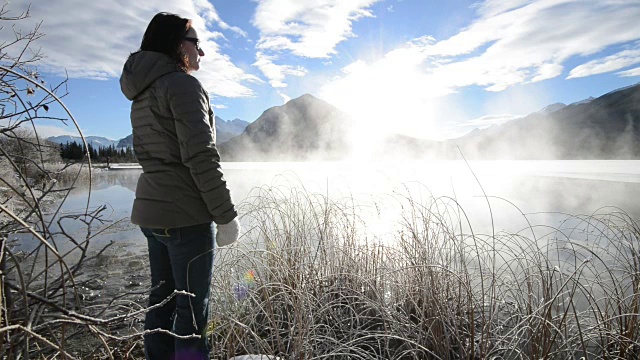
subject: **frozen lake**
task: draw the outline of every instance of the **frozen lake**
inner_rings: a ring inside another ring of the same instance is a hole
[[[400,219],[396,198],[410,196],[416,199],[436,198],[450,206],[453,199],[460,205],[474,230],[487,233],[492,222],[496,231],[517,232],[530,224],[556,226],[570,215],[588,215],[599,212],[610,212],[615,208],[622,209],[636,220],[640,219],[640,202],[636,199],[640,191],[640,161],[475,161],[468,164],[460,161],[411,162],[360,164],[346,162],[328,163],[223,163],[223,169],[235,202],[240,207],[257,187],[274,186],[284,190],[290,187],[302,187],[310,192],[325,195],[332,199],[352,199],[359,204],[376,204],[374,214],[362,214],[363,218],[371,223],[372,236],[383,237],[394,230],[394,224]],[[146,249],[144,238],[136,226],[129,223],[130,211],[140,170],[96,170],[93,175],[90,207],[106,206],[105,217],[116,224],[93,239],[94,245],[114,240],[136,252]],[[89,192],[87,184],[80,184],[72,193],[63,208],[65,214],[81,211],[85,208]],[[69,227],[70,232],[82,233],[84,229]]]

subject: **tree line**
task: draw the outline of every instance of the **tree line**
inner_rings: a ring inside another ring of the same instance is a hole
[[[95,147],[88,143],[88,151],[93,162],[114,163],[124,163],[137,162],[134,153],[130,147],[119,149],[112,145]],[[74,160],[81,160],[85,157],[86,153],[84,145],[73,142],[68,142],[64,144],[60,144],[60,154],[63,159]]]

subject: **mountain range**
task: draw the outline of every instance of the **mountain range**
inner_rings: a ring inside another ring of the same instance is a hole
[[[473,132],[460,138],[446,141],[440,147],[440,157],[452,158],[459,151],[473,158],[488,159],[640,159],[640,83],[636,85],[616,90],[596,98],[591,98],[569,105],[555,104],[540,111],[518,119],[512,120],[504,124]]]
[[[218,143],[224,142],[235,136],[240,135],[249,124],[248,122],[239,119],[229,120],[225,120],[215,115],[216,131],[216,135]],[[92,147],[103,147],[114,146],[119,149],[122,148],[133,147],[133,135],[129,135],[126,137],[118,140],[114,140],[103,137],[95,136],[86,136],[85,139]],[[71,142],[82,143],[81,138],[77,136],[61,135],[63,136],[55,136],[47,138],[49,141],[60,144],[71,143]]]
[[[590,98],[568,105],[560,103],[552,104],[535,113],[484,129],[477,129],[462,137],[443,141],[425,140],[397,134],[389,134],[385,138],[372,140],[367,148],[369,159],[460,159],[462,154],[466,159],[640,159],[640,84],[610,92],[597,98]],[[364,137],[368,134],[354,134],[348,118],[335,107],[311,95],[306,94],[283,105],[268,109],[240,135],[220,145],[221,157],[227,161],[303,160],[307,159],[328,160],[348,159],[356,150],[350,140]]]
[[[118,144],[118,140],[114,140],[103,137],[97,136],[85,136],[85,139],[88,144],[93,147],[105,147],[114,146]],[[82,141],[81,136],[60,135],[62,136],[56,136],[48,137],[46,140],[59,144],[63,144],[75,142],[81,145]]]
[[[460,159],[462,154],[466,159],[640,159],[640,84],[616,90],[596,98],[592,97],[572,104],[555,103],[529,115],[483,129],[476,129],[459,138],[442,141],[425,140],[391,133],[380,139],[369,139],[367,134],[358,132],[347,115],[334,106],[309,94],[290,100],[286,104],[267,109],[252,123],[237,119],[229,121],[216,117],[217,144],[224,161],[291,161],[314,160],[340,160],[352,158],[353,153],[363,154],[363,149],[355,147],[354,143],[366,144],[366,157],[370,159]],[[94,146],[108,146],[114,144],[119,148],[132,146],[132,135],[118,141],[92,136],[85,138]],[[59,136],[48,139],[61,143],[80,139],[76,137]]]

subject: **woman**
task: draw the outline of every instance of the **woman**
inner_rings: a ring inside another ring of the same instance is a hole
[[[140,50],[130,55],[124,67],[120,82],[123,93],[132,103],[131,117],[134,150],[143,171],[138,181],[131,219],[133,223],[139,225],[147,239],[150,263],[152,290],[149,296],[149,305],[154,306],[171,297],[175,290],[184,290],[196,296],[177,295],[160,307],[153,309],[146,314],[144,344],[147,359],[208,359],[209,348],[205,334],[207,324],[209,291],[212,276],[213,250],[212,221],[217,224],[216,242],[221,247],[237,240],[239,229],[237,214],[220,167],[220,157],[215,145],[215,125],[208,94],[199,81],[189,74],[199,69],[200,58],[205,53],[200,49],[198,36],[190,20],[168,13],[159,13],[152,19],[145,32]]]

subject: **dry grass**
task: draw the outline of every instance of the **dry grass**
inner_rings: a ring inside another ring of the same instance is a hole
[[[352,198],[334,199],[296,187],[259,188],[240,205],[245,232],[237,245],[217,251],[209,335],[214,359],[226,359],[235,355],[261,353],[292,359],[497,359],[586,358],[629,359],[638,357],[639,274],[638,239],[640,232],[637,222],[618,209],[607,209],[589,216],[565,216],[566,221],[557,227],[531,225],[516,233],[473,233],[470,220],[453,199],[428,197],[420,201],[408,195],[396,194],[380,203],[357,202]],[[140,321],[147,309],[136,300],[145,296],[146,290],[122,295],[93,304],[77,297],[83,284],[74,280],[77,270],[101,258],[87,250],[92,235],[99,229],[100,213],[82,215],[96,223],[85,242],[80,239],[72,251],[83,255],[80,261],[71,261],[68,253],[57,252],[44,243],[54,244],[54,237],[43,232],[42,250],[26,259],[50,254],[48,263],[29,262],[40,274],[27,270],[11,251],[7,269],[15,292],[10,319],[1,330],[12,335],[3,346],[10,358],[27,355],[56,359],[63,350],[69,358],[142,358]],[[376,218],[364,215],[388,207],[401,208],[400,222],[386,234],[372,233]],[[43,286],[51,289],[51,296],[42,298]]]
[[[612,208],[589,216],[570,216],[557,228],[532,225],[516,233],[474,234],[464,212],[451,198],[429,198],[420,202],[408,196],[397,195],[395,199],[403,210],[402,224],[383,242],[367,234],[370,225],[359,217],[363,209],[351,199],[337,201],[297,188],[264,188],[257,191],[241,208],[247,228],[240,245],[218,252],[210,333],[215,360],[250,352],[276,355],[290,359],[494,359],[588,358],[627,359],[640,357],[638,317],[640,302],[639,228],[637,222],[621,211]]]

